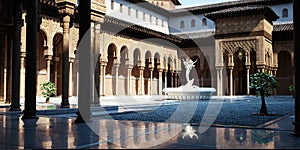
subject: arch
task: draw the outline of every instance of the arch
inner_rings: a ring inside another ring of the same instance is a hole
[[[237,95],[246,95],[247,89],[247,74],[245,62],[246,62],[245,55],[245,50],[239,47],[238,47],[235,52],[234,55],[234,68],[233,72],[234,86],[234,93],[232,94]]]
[[[286,8],[285,7],[282,11],[282,18],[287,18],[288,16],[288,9]]]
[[[133,88],[133,93],[131,94],[137,95],[139,94],[138,91],[140,87],[139,86],[139,82],[138,78],[140,77],[140,72],[139,68],[141,64],[141,53],[139,49],[137,48],[136,48],[133,53],[133,61],[132,76],[135,77],[135,80],[131,87]]]
[[[167,67],[166,65],[167,73],[167,80],[166,84],[167,82],[167,87],[173,87],[174,83],[173,85],[173,76],[172,72],[174,68],[172,67],[174,67],[173,60],[170,55],[167,59]]]
[[[44,51],[48,49],[47,42],[47,37],[44,31],[40,30],[38,33],[38,45],[37,62],[37,70],[40,71],[46,71],[47,67],[46,61],[44,53]]]
[[[191,26],[192,28],[196,26],[196,22],[195,19],[192,19],[191,22]]]
[[[180,27],[181,29],[185,28],[185,22],[183,21],[180,22]]]
[[[148,89],[151,80],[150,77],[151,77],[150,73],[152,68],[152,58],[151,51],[148,50],[145,54],[145,66],[143,76],[144,74],[144,90],[146,95],[150,93],[150,91],[148,91],[149,87]]]
[[[50,65],[50,81],[51,81],[55,84],[56,90],[55,95],[56,93],[56,97],[57,96],[62,94],[62,64],[61,59],[62,61],[63,45],[63,35],[60,33],[56,33],[53,38],[53,54],[52,61]]]
[[[127,61],[129,61],[128,54],[128,50],[127,46],[122,46],[121,50],[120,51],[120,62],[119,75],[121,75],[126,76],[127,74],[126,64],[130,63]]]
[[[113,66],[115,62],[114,63],[116,56],[116,52],[117,48],[115,44],[113,43],[112,43],[108,46],[107,53],[107,61],[108,59],[106,69],[106,74],[108,74],[112,75]]]
[[[293,84],[293,69],[291,55],[288,51],[280,51],[278,54],[278,68],[277,75],[278,83],[277,94],[284,95],[288,95],[290,94],[288,90],[289,85]]]

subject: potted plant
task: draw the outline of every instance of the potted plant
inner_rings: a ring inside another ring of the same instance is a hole
[[[46,81],[44,82],[41,84],[40,84],[42,92],[42,94],[46,99],[46,103],[50,103],[49,102],[50,97],[54,95],[56,90],[54,83],[50,81]]]
[[[261,104],[260,113],[257,115],[272,115],[268,113],[265,100],[265,97],[269,96],[271,91],[272,91],[277,88],[278,84],[278,83],[274,76],[269,74],[265,72],[260,72],[250,75],[250,84],[249,88],[254,89],[256,92],[256,96],[259,96],[260,94],[261,100]]]

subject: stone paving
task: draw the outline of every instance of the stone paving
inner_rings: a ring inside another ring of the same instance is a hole
[[[8,106],[1,103],[0,112],[0,149],[54,149],[58,148],[63,149],[110,149],[129,148],[174,149],[200,148],[211,149],[242,149],[240,148],[249,149],[257,148],[272,149],[295,149],[300,148],[300,139],[291,135],[294,127],[292,124],[294,118],[293,114],[280,117],[256,126],[231,126],[219,124],[203,125],[184,123],[164,122],[136,121],[105,119],[98,117],[107,114],[107,111],[102,114],[94,114],[91,122],[85,123],[75,123],[76,116],[75,113],[49,114],[39,115],[38,120],[30,119],[22,120],[22,113],[8,113]],[[103,106],[114,106],[117,102],[119,107],[118,112],[111,112],[112,114],[119,113],[123,113],[127,111],[151,111],[162,105],[171,105],[178,104],[178,101],[167,101],[163,98],[159,99],[153,98],[145,97],[136,98],[127,104],[125,99],[114,101],[112,97],[101,100]],[[228,100],[243,99],[243,97],[226,97]],[[135,104],[144,105],[142,109],[137,109]],[[58,111],[56,108],[51,111]],[[282,97],[287,99],[290,97]],[[150,107],[147,108],[147,103]],[[70,109],[76,109],[76,107]]]

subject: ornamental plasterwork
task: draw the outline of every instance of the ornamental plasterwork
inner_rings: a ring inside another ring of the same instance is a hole
[[[274,46],[273,48],[275,52],[285,51],[292,52],[293,50],[293,41],[276,41],[278,42],[274,42]]]
[[[247,52],[253,48],[255,51],[256,40],[241,40],[239,41],[223,41],[222,44],[222,49],[223,53],[227,53],[231,54],[235,53],[238,49],[238,48],[242,48],[243,50],[247,51]]]

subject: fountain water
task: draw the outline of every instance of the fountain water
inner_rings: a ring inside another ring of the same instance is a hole
[[[173,88],[167,88],[163,89],[163,92],[165,92],[167,96],[168,99],[188,100],[199,100],[210,99],[213,93],[217,91],[216,90],[215,88],[205,87],[199,87],[195,85],[193,85],[194,79],[194,78],[190,80],[189,77],[190,72],[195,65],[194,65],[197,61],[197,59],[194,63],[191,59],[187,62],[183,60],[186,70],[186,78],[187,82],[186,84],[179,87]]]

